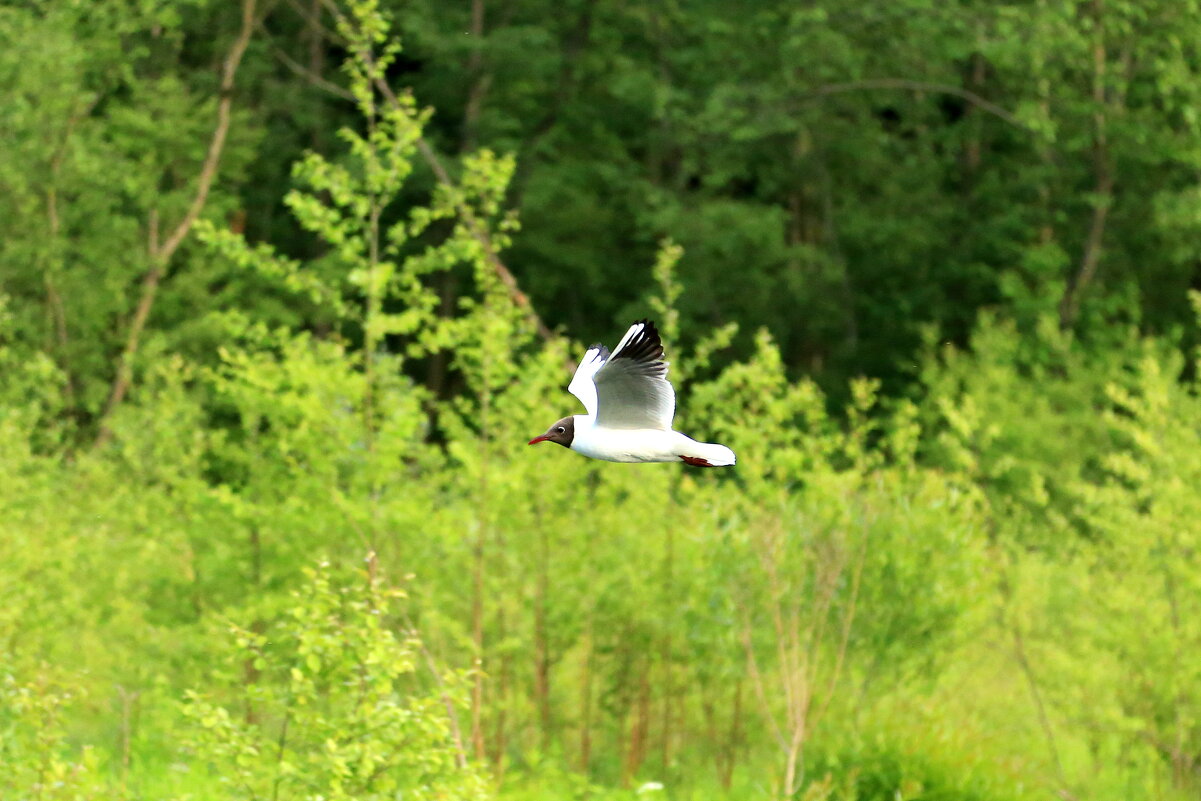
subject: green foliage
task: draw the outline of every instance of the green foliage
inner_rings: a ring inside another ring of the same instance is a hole
[[[36,346],[53,359],[67,380],[66,406],[80,420],[99,412],[113,374],[111,356],[120,346],[122,327],[112,322],[129,318],[138,299],[134,288],[151,265],[151,244],[165,240],[195,194],[195,176],[204,158],[216,106],[210,70],[196,70],[189,27],[207,24],[208,13],[220,15],[217,5],[199,1],[177,4],[122,2],[106,4],[102,12],[72,1],[6,7],[0,14],[0,69],[5,89],[0,131],[8,145],[0,166],[0,225],[4,291],[14,299],[15,334],[21,341]],[[249,159],[255,131],[241,111],[237,112],[222,167],[233,177]],[[209,202],[216,213],[232,209],[231,192],[219,184]],[[191,302],[168,289],[163,303],[180,319]],[[208,275],[187,286],[204,286]]]
[[[1114,383],[1107,388],[1116,408],[1107,417],[1122,446],[1104,459],[1105,478],[1083,488],[1082,513],[1099,534],[1099,546],[1087,555],[1088,572],[1074,588],[1107,624],[1082,627],[1093,649],[1104,656],[1106,669],[1126,678],[1127,682],[1111,703],[1086,713],[1097,731],[1140,731],[1155,752],[1170,766],[1174,781],[1184,784],[1195,771],[1201,733],[1198,721],[1201,714],[1201,677],[1189,655],[1201,645],[1201,627],[1198,623],[1201,531],[1196,484],[1201,478],[1201,443],[1196,425],[1179,423],[1199,419],[1201,407],[1195,386],[1182,387],[1175,378],[1181,367],[1179,360],[1147,347],[1126,387]]]
[[[55,681],[50,670],[43,666],[31,681],[21,684],[7,671],[0,678],[0,763],[6,767],[0,785],[6,797],[46,799],[50,801],[80,801],[105,798],[103,785],[98,776],[96,753],[91,747],[84,747],[78,754],[68,741],[67,709],[76,701],[72,689]]]
[[[1201,759],[1198,371],[1179,355],[1196,332],[1197,189],[1196,3],[771,5],[445,4],[380,0],[256,5],[226,143],[197,222],[167,264],[158,249],[195,201],[222,97],[218,85],[238,20],[220,3],[45,3],[0,9],[0,135],[0,664],[0,787],[5,798],[437,798],[1156,799],[1194,798]],[[581,341],[611,340],[630,318],[657,318],[671,357],[682,431],[734,447],[740,464],[726,471],[590,462],[562,448],[526,449],[525,440],[577,405],[563,390]],[[110,401],[128,358],[129,394]]]
[[[391,799],[401,795],[419,799],[475,799],[488,797],[483,777],[467,768],[455,718],[466,699],[463,677],[435,675],[438,684],[431,690],[409,689],[420,662],[422,645],[413,634],[398,633],[403,592],[382,586],[362,570],[343,575],[325,566],[306,571],[307,581],[283,619],[270,627],[234,628],[238,648],[234,658],[249,670],[246,684],[220,694],[231,699],[221,704],[191,690],[183,712],[194,728],[184,741],[191,754],[234,794],[253,798]]]

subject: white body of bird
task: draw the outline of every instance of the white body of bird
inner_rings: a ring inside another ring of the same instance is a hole
[[[736,464],[736,457],[732,450],[724,445],[698,442],[675,430],[633,429],[611,429],[598,426],[592,415],[574,415],[575,427],[570,449],[591,458],[615,462],[635,463],[640,462],[678,462],[682,457],[703,460],[712,466],[728,466]]]
[[[581,401],[588,413],[560,419],[542,435],[531,440],[530,445],[548,441],[565,446],[587,457],[616,462],[666,462],[681,461],[694,466],[714,467],[735,465],[734,451],[723,445],[698,442],[672,429],[675,407],[675,391],[667,378],[668,364],[663,359],[663,347],[658,331],[650,320],[641,320],[632,324],[611,354],[602,344],[589,347],[567,389]]]

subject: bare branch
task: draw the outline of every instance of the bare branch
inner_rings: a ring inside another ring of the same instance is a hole
[[[969,90],[954,85],[898,78],[879,78],[824,85],[816,88],[809,93],[813,98],[856,91],[888,89],[935,93],[959,97],[986,112],[1016,127],[1032,132],[1031,128],[1006,109]]]
[[[216,123],[205,158],[201,166],[196,192],[183,217],[162,244],[158,245],[157,223],[151,225],[149,250],[150,266],[143,280],[141,295],[128,329],[126,341],[107,403],[100,419],[100,427],[95,446],[103,445],[112,436],[106,422],[123,400],[130,386],[132,375],[132,362],[139,347],[141,335],[154,302],[161,278],[174,253],[183,242],[203,209],[218,169],[230,122],[234,79],[256,24],[255,18],[256,0],[243,0],[240,30],[223,63]]]
[[[271,50],[273,56],[297,75],[305,79],[311,84],[330,94],[345,100],[354,101],[354,95],[348,90],[328,80],[292,59],[282,48],[272,45]],[[260,23],[259,30],[264,30]]]
[[[483,249],[485,257],[508,292],[513,303],[524,312],[542,339],[552,341],[556,336],[545,324],[534,309],[528,297],[520,288],[512,273],[499,257],[488,230],[476,217],[474,211],[465,203],[459,200],[457,209],[465,225]],[[444,186],[452,187],[456,184],[425,137],[420,137],[416,143],[418,152],[434,174],[437,181]],[[373,83],[389,104],[396,108],[401,108],[400,101],[392,88],[377,70],[371,69]],[[346,22],[345,16],[334,0],[321,0],[326,8],[341,21]],[[360,51],[359,56],[374,69],[375,61],[373,53]]]
[[[860,584],[869,544],[869,532],[865,529],[863,535],[863,539],[858,556],[853,567],[848,607],[844,613],[842,629],[835,661],[822,704],[813,717],[814,726],[823,718],[833,699],[837,684],[841,676],[855,618],[860,589]]]
[[[467,66],[467,72],[471,79],[465,108],[460,151],[469,152],[476,148],[479,119],[482,113],[484,101],[492,82],[492,72],[484,70],[483,49],[485,17],[485,9],[484,0],[471,0],[471,27],[469,31],[472,47]]]
[[[483,246],[486,257],[493,270],[504,285],[514,303],[525,312],[528,318],[543,339],[549,341],[554,339],[554,334],[545,324],[534,309],[528,297],[520,288],[515,277],[499,257],[487,231],[476,219],[473,211],[465,203],[458,203],[458,211],[475,239]],[[434,150],[423,137],[417,140],[418,151],[434,173],[440,184],[453,187],[454,182],[438,158]],[[393,103],[399,103],[395,95],[389,87],[385,95]],[[386,87],[386,83],[377,77],[377,86]]]
[[[751,636],[751,626],[749,614],[741,602],[735,599],[742,617],[742,626],[739,632],[740,637],[747,659],[747,667],[752,680],[752,685],[759,699],[764,711],[764,715],[768,720],[771,726],[773,736],[782,750],[788,751],[788,741],[783,732],[772,711],[772,706],[767,698],[766,686],[756,660],[753,642]]]
[[[340,41],[340,37],[334,32],[321,23],[319,8],[323,0],[317,0],[312,11],[304,9],[297,0],[286,0],[298,16],[300,16],[313,31],[319,34],[328,41]]]
[[[238,36],[224,62],[218,109],[218,121],[200,173],[196,195],[184,216],[163,245],[158,257],[160,263],[168,262],[187,234],[203,209],[217,171],[228,131],[232,105],[232,94],[236,72],[250,40],[255,24],[255,10],[256,0],[244,0],[242,12],[242,26]]]

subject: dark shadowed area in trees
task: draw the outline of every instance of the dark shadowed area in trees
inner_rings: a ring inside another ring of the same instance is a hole
[[[790,799],[823,801],[1195,798],[1201,789],[1201,414],[1197,343],[1201,301],[1201,7],[1196,0],[638,3],[607,0],[16,0],[0,8],[0,798],[26,799]],[[680,428],[738,452],[737,468],[607,464],[524,443],[576,404],[564,389],[584,343],[615,340],[640,317],[658,321],[678,395]]]

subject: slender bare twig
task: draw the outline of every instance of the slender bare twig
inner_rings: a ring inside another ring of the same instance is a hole
[[[433,655],[419,635],[418,630],[415,624],[407,613],[402,613],[402,618],[408,634],[423,656],[426,666],[438,687],[441,699],[446,710],[448,719],[455,748],[456,765],[461,769],[467,765],[468,758],[457,713],[452,699],[446,689],[446,683],[442,673],[437,664]]]
[[[276,767],[276,775],[273,782],[272,791],[272,801],[277,801],[279,790],[283,778],[283,774],[278,768],[282,764],[287,742],[287,736],[291,715],[291,698],[289,698],[288,704],[288,708],[284,716],[277,742]]]
[[[1069,785],[1060,755],[1054,730],[1034,667],[1030,661],[1016,608],[1016,589],[1008,571],[1009,563],[1002,551],[1002,558],[998,559],[998,587],[1002,601],[997,610],[997,620],[1001,630],[1007,630],[1012,642],[1012,656],[1020,669],[1025,680],[1038,718],[1038,722],[1046,741],[1058,784],[1057,790],[1062,797],[1070,797]]]
[[[1015,619],[1011,625],[1011,634],[1013,645],[1013,654],[1026,680],[1038,716],[1039,724],[1043,731],[1061,788],[1068,785],[1065,775],[1056,740],[1037,677],[1027,654],[1024,638],[1019,624]]]
[[[323,4],[321,0],[313,6],[313,11],[307,10],[301,6],[297,0],[286,0],[292,8],[310,27],[314,31],[319,34],[328,41],[338,41],[340,37],[324,25],[321,20],[318,4]]]
[[[543,339],[549,341],[555,338],[553,332],[548,328],[534,309],[528,297],[520,288],[515,277],[499,257],[487,231],[476,219],[474,213],[465,203],[458,202],[458,210],[473,236],[483,246],[486,258],[496,274],[508,291],[513,302],[526,313],[528,318]],[[417,140],[418,150],[441,184],[448,186],[455,186],[453,180],[441,163],[433,149],[423,137]],[[398,103],[398,100],[389,88],[386,96],[390,95],[390,102]],[[377,86],[388,86],[381,79],[376,78]]]
[[[79,106],[68,119],[61,138],[51,158],[50,165],[50,182],[45,191],[45,198],[48,226],[48,261],[43,268],[43,279],[50,313],[54,327],[60,366],[66,379],[65,392],[68,408],[74,408],[76,383],[69,359],[69,338],[66,307],[56,279],[62,265],[58,242],[61,226],[58,204],[58,189],[62,166],[67,154],[72,136],[76,127],[81,120],[88,116],[99,100],[99,95],[94,95]]]
[[[1030,132],[1030,126],[1018,119],[1014,114],[974,92],[955,85],[899,78],[878,78],[823,85],[815,88],[808,95],[812,98],[857,91],[886,89],[944,94],[960,98],[988,113],[1014,126]]]
[[[460,150],[465,153],[474,150],[476,146],[479,120],[483,110],[483,104],[493,79],[492,72],[484,70],[483,45],[484,41],[485,9],[484,0],[471,0],[471,27],[469,32],[471,37],[472,47],[467,66],[467,72],[470,77],[470,84],[464,113]]]
[[[772,730],[773,735],[781,749],[787,751],[787,740],[775,716],[771,711],[772,707],[767,695],[766,686],[756,659],[751,633],[750,617],[742,603],[738,602],[739,610],[743,619],[739,634],[747,659],[747,665],[754,689],[761,703]]]
[[[256,0],[243,0],[240,31],[223,62],[216,124],[199,174],[196,192],[184,215],[160,246],[156,241],[158,236],[151,231],[150,266],[142,282],[141,296],[129,325],[125,344],[107,402],[100,419],[100,427],[95,444],[100,447],[112,436],[107,422],[127,394],[132,378],[132,363],[140,344],[140,338],[154,302],[159,284],[169,262],[190,231],[205,205],[218,169],[230,124],[234,79],[256,24]]]
[[[814,725],[824,716],[833,699],[837,683],[841,676],[855,618],[862,574],[867,555],[870,538],[867,528],[865,527],[862,544],[856,561],[853,568],[848,608],[844,613],[843,624],[834,666],[830,677],[823,703],[812,717]]]
[[[578,65],[590,42],[593,18],[597,0],[585,0],[579,12],[575,26],[565,36],[560,46],[559,69],[553,94],[548,102],[544,104],[544,112],[540,120],[532,126],[520,149],[521,155],[511,184],[510,197],[515,205],[519,207],[531,169],[538,159],[539,145],[546,136],[550,134],[560,119],[564,108],[579,84]]]
[[[305,79],[318,88],[343,100],[354,101],[354,95],[348,90],[314,72],[293,59],[281,48],[272,44],[271,51],[273,56],[297,75]],[[259,29],[265,32],[264,27],[260,24]]]

